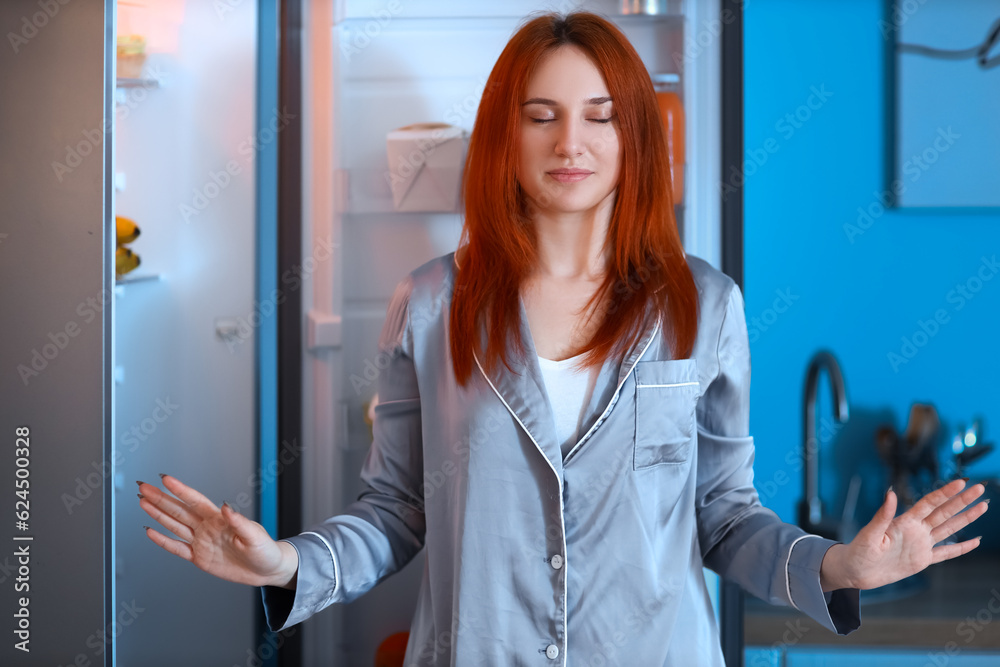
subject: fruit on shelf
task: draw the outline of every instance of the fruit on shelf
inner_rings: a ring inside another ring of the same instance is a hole
[[[116,245],[121,245],[133,242],[140,235],[140,230],[136,223],[129,218],[121,216],[116,216]]]
[[[140,264],[140,256],[127,247],[119,246],[116,251],[116,277],[119,278],[136,269]]]
[[[126,78],[141,78],[146,55],[145,51],[146,45],[146,39],[141,35],[117,35],[117,77]]]

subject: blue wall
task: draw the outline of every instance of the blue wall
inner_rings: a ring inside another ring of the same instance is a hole
[[[823,494],[827,508],[839,515],[850,471],[863,470],[861,519],[868,521],[889,481],[874,449],[872,434],[876,425],[889,422],[902,432],[913,401],[932,402],[940,413],[948,439],[940,445],[944,462],[954,428],[980,414],[986,419],[986,441],[1000,442],[1000,357],[994,345],[1000,321],[1000,272],[982,267],[992,279],[978,285],[975,279],[986,258],[1000,257],[1000,213],[996,210],[892,210],[882,213],[877,196],[889,186],[884,176],[887,156],[884,116],[891,83],[885,75],[882,0],[803,1],[799,0],[756,0],[746,4],[745,23],[745,297],[753,367],[751,428],[757,444],[756,484],[764,503],[792,522],[802,486],[800,472],[802,383],[809,358],[819,348],[830,348],[842,363],[853,419],[829,440],[821,457]],[[903,337],[910,337],[938,313],[944,321],[910,360],[902,356]],[[973,477],[1000,476],[1000,451],[969,468]],[[982,289],[967,300],[951,290],[970,281]],[[872,219],[858,226],[859,207],[871,210]],[[831,416],[829,396],[824,394],[821,416]],[[905,363],[890,364],[889,353],[898,353]],[[1000,83],[1000,68],[990,78]]]

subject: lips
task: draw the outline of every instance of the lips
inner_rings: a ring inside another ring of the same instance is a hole
[[[594,172],[582,169],[556,169],[547,173],[554,179],[564,183],[581,181]]]

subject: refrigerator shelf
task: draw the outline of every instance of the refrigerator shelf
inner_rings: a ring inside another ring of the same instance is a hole
[[[159,281],[161,280],[161,274],[147,274],[149,275],[130,276],[126,276],[122,278],[116,278],[115,283],[116,286],[122,286],[135,283]]]
[[[440,0],[436,2],[388,4],[381,0],[345,0],[334,17],[335,24],[345,21],[358,21],[412,19],[448,20],[457,19],[521,19],[530,13],[542,10],[567,11],[556,2],[540,3],[536,0],[506,0],[502,2],[470,2],[466,0]],[[622,0],[583,0],[571,8],[595,12],[615,21],[641,21],[646,22],[683,17],[683,0],[666,0],[664,11],[654,14],[622,13]],[[402,8],[406,4],[405,14]]]
[[[463,16],[413,15],[404,15],[393,17],[391,21],[403,23],[412,22],[417,26],[433,23],[437,26],[450,27],[456,23],[468,22],[499,21],[508,22],[512,20],[521,20],[525,16],[513,14],[471,14]],[[600,13],[603,17],[617,24],[629,26],[645,25],[684,20],[684,14],[612,14]],[[386,20],[385,17],[369,15],[359,15],[355,16],[342,17],[334,22],[334,26],[350,26]]]
[[[118,77],[116,80],[116,88],[136,88],[140,87],[147,88],[156,88],[160,86],[160,83],[158,79],[148,78],[134,78]]]

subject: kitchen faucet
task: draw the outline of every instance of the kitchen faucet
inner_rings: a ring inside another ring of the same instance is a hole
[[[832,539],[837,539],[839,524],[825,517],[819,491],[819,452],[820,442],[817,436],[816,419],[816,408],[820,374],[822,369],[826,368],[831,384],[836,422],[843,423],[848,419],[849,414],[846,389],[839,365],[832,353],[825,351],[820,351],[813,356],[808,366],[804,391],[803,413],[804,497],[800,502],[798,508],[798,525],[808,532]]]

